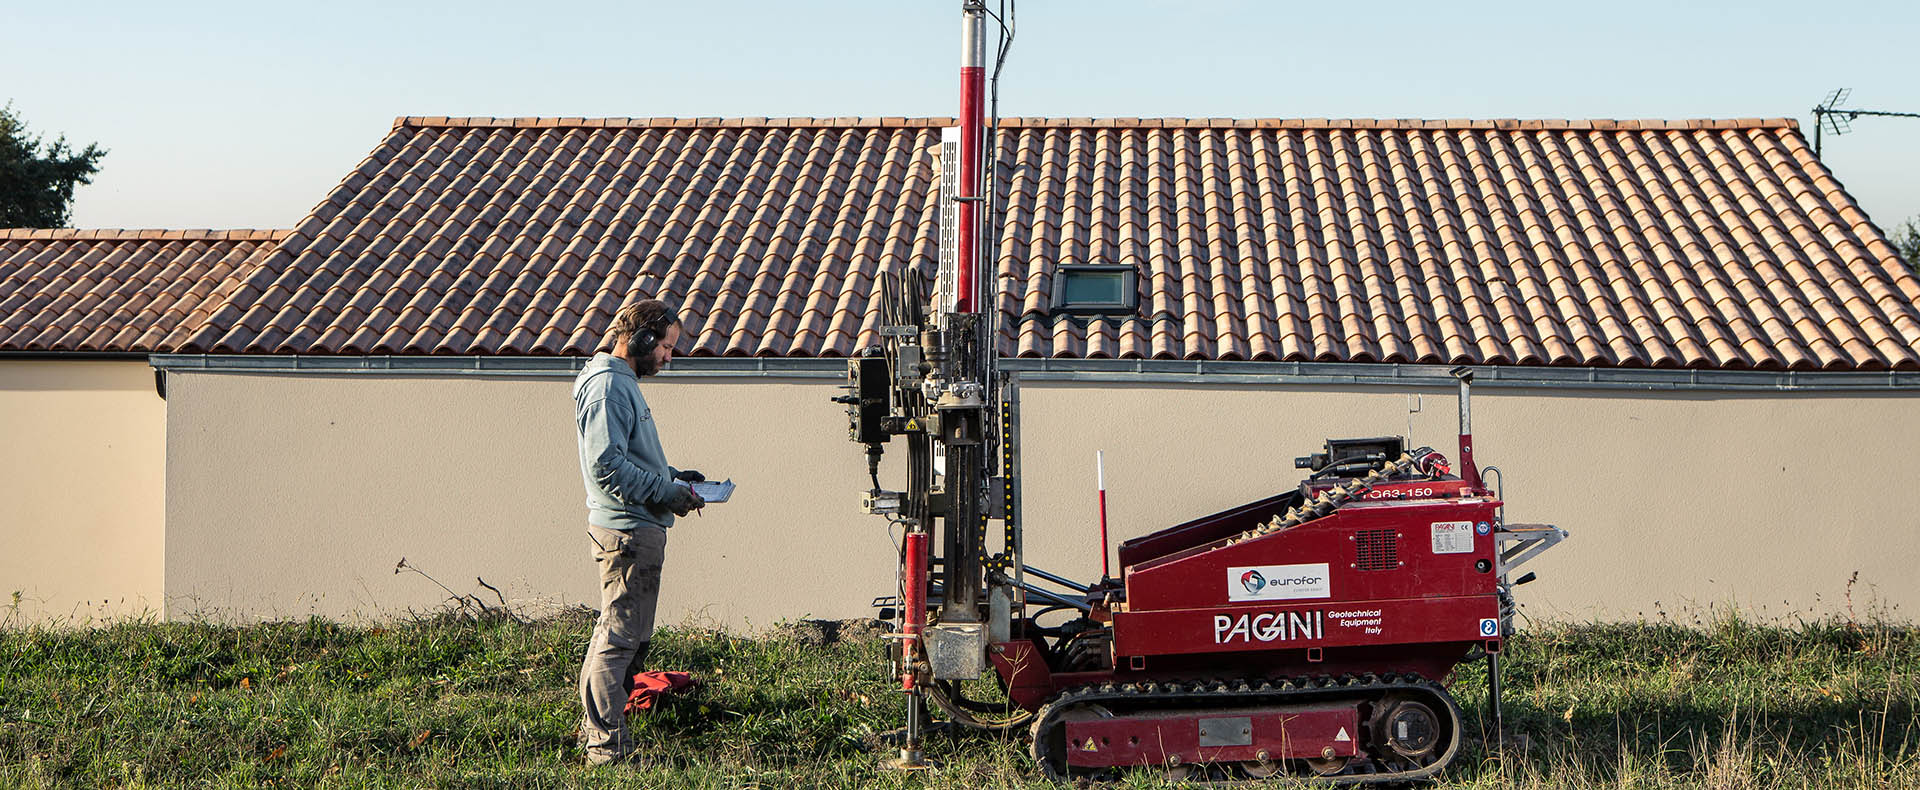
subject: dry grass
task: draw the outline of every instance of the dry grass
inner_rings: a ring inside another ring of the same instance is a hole
[[[902,708],[873,639],[819,645],[801,628],[754,640],[696,627],[665,630],[658,637],[659,666],[691,669],[712,683],[700,699],[677,704],[639,726],[652,760],[637,770],[585,769],[574,746],[573,676],[587,633],[587,618],[578,613],[537,622],[449,615],[386,628],[349,627],[320,620],[241,627],[179,623],[132,623],[90,630],[0,628],[0,785],[32,787],[1041,787],[1018,739],[963,735],[932,744],[940,769],[909,776],[880,770],[870,737],[897,724]],[[1550,625],[1512,641],[1507,662],[1509,751],[1497,760],[1477,742],[1450,768],[1441,786],[1476,788],[1920,788],[1920,730],[1913,707],[1920,691],[1920,633],[1908,625],[1835,621],[1776,627],[1723,617],[1695,624]],[[1458,677],[1454,688],[1475,728],[1484,714],[1484,690],[1477,664]],[[1120,787],[1161,787],[1157,778],[1136,774]]]

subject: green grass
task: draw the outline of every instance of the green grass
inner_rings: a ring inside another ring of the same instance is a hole
[[[448,616],[384,628],[350,627],[320,620],[241,627],[185,623],[130,623],[95,629],[0,629],[0,786],[49,787],[1042,787],[1019,739],[970,734],[929,744],[941,768],[909,776],[880,769],[870,736],[900,722],[904,703],[890,688],[877,641],[814,645],[792,637],[743,638],[696,627],[664,630],[656,637],[656,667],[690,669],[711,682],[699,698],[680,701],[636,726],[653,757],[640,769],[584,769],[572,738],[578,715],[573,679],[590,625],[584,613],[528,624]],[[1496,761],[1475,741],[1447,772],[1441,785],[1482,788],[1627,788],[1920,787],[1920,726],[1913,720],[1920,691],[1920,632],[1912,626],[1835,621],[1776,628],[1722,618],[1702,626],[1660,624],[1545,626],[1511,641],[1506,666],[1508,730],[1525,737]],[[1473,664],[1453,686],[1476,729],[1485,711],[1482,672]],[[1157,778],[1136,774],[1120,787],[1160,787]]]

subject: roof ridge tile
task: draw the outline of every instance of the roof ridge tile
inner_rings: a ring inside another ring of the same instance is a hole
[[[1665,119],[1475,119],[1469,118],[1425,119],[1226,117],[1100,117],[1004,117],[997,120],[1003,129],[1108,128],[1282,128],[1384,130],[1441,129],[1513,129],[1633,131],[1687,129],[1799,129],[1797,118]],[[810,117],[557,117],[537,116],[509,117],[400,116],[394,120],[394,128],[467,128],[544,129],[585,127],[600,128],[936,128],[955,126],[957,122],[953,117],[868,116]]]
[[[110,228],[0,228],[0,240],[120,241],[278,241],[292,231],[285,229],[132,229]]]

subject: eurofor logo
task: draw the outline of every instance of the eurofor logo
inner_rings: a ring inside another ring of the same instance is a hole
[[[1228,597],[1230,601],[1289,600],[1327,598],[1331,597],[1329,564],[1325,563],[1266,566],[1242,566],[1229,568],[1227,576]]]

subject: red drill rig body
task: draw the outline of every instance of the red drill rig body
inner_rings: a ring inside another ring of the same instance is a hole
[[[1285,772],[1357,782],[1398,782],[1433,776],[1456,754],[1463,731],[1459,707],[1442,684],[1463,661],[1485,660],[1493,672],[1513,615],[1508,571],[1566,535],[1555,527],[1504,525],[1494,493],[1448,472],[1447,459],[1426,448],[1401,453],[1399,438],[1329,441],[1329,454],[1300,460],[1321,465],[1298,489],[1128,541],[1119,550],[1121,577],[1088,588],[1086,622],[1068,630],[1021,623],[1029,637],[994,645],[991,660],[1013,703],[1032,712],[1033,757],[1051,778],[1062,778],[1142,765],[1209,779],[1263,777]]]
[[[898,621],[891,658],[909,707],[897,765],[920,766],[931,706],[955,724],[997,730],[1028,729],[1035,761],[1049,778],[1103,777],[1131,767],[1150,767],[1180,777],[1237,779],[1296,773],[1350,783],[1399,782],[1434,776],[1456,755],[1464,729],[1459,707],[1444,685],[1461,663],[1484,660],[1490,678],[1490,731],[1498,733],[1498,659],[1513,616],[1509,571],[1566,537],[1557,527],[1505,525],[1498,493],[1483,482],[1472,451],[1468,369],[1455,369],[1460,399],[1459,471],[1430,448],[1406,451],[1402,437],[1327,441],[1326,452],[1297,459],[1309,478],[1282,493],[1128,541],[1119,547],[1119,575],[1084,585],[1026,564],[1021,548],[1018,381],[999,364],[996,295],[980,264],[980,249],[994,249],[978,218],[993,215],[982,113],[985,8],[981,0],[963,0],[962,113],[941,144],[941,263],[932,299],[912,274],[882,274],[880,342],[849,361],[846,404],[852,439],[865,445],[872,481],[865,508],[902,528],[898,594],[877,601]],[[879,471],[884,446],[896,437],[906,444],[905,490],[883,491]],[[1001,521],[997,546],[989,546],[991,521]]]

